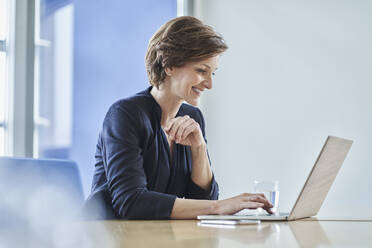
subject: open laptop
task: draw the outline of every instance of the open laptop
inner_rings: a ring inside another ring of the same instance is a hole
[[[234,215],[201,215],[196,218],[200,220],[272,220],[293,220],[305,218],[317,215],[318,212],[321,207],[332,184],[354,141],[332,136],[328,136],[322,149],[305,183],[290,213],[279,213],[274,215],[266,214],[252,214],[242,215],[238,213]]]

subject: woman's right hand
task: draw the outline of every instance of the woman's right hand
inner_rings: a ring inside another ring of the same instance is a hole
[[[244,193],[237,196],[230,198],[222,200],[217,200],[216,202],[215,209],[215,213],[219,215],[231,215],[236,213],[244,209],[253,209],[262,208],[266,210],[269,214],[272,214],[271,208],[274,206],[268,201],[264,195],[265,194],[258,194]]]

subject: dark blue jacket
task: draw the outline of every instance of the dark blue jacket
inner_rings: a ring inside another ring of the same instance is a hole
[[[86,209],[95,215],[92,219],[169,219],[176,197],[192,199],[218,199],[218,185],[214,178],[209,190],[202,189],[191,180],[192,160],[190,147],[174,144],[172,163],[170,161],[169,146],[165,134],[161,127],[161,108],[150,93],[150,88],[137,94],[132,97],[120,100],[111,106],[104,120],[103,127],[100,133],[95,157],[96,161],[91,194],[85,204]],[[205,137],[205,128],[203,116],[199,109],[187,104],[182,104],[177,115],[178,116],[188,115],[199,123],[204,137]]]

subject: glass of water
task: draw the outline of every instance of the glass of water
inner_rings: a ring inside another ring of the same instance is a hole
[[[271,209],[274,214],[278,214],[280,212],[278,211],[279,205],[279,182],[277,181],[256,181],[258,180],[254,181],[254,193],[263,193],[267,199],[273,206]],[[258,208],[256,213],[261,214],[266,213],[266,211],[261,208]]]

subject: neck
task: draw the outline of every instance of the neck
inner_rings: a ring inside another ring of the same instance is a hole
[[[161,122],[161,126],[165,127],[166,123],[171,119],[175,117],[182,103],[182,99],[176,96],[171,92],[170,88],[166,82],[160,84],[158,88],[154,87],[152,88],[150,92],[156,101],[160,106],[162,111]]]

